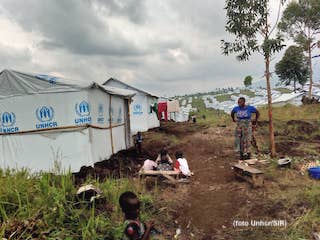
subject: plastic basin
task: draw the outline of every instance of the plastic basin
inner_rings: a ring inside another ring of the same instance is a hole
[[[320,179],[320,166],[316,166],[318,167],[312,167],[308,169],[309,173],[309,174],[312,178],[319,179]]]
[[[279,159],[278,162],[278,166],[281,167],[287,167],[291,165],[291,159],[285,158],[283,159]]]

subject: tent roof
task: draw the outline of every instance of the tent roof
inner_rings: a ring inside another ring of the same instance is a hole
[[[301,92],[296,93],[292,92],[293,93],[289,93],[283,94],[279,97],[275,99],[274,99],[273,103],[277,103],[284,102],[291,100],[295,98],[303,95],[303,93]]]
[[[135,95],[135,92],[128,90],[103,86],[93,81],[85,81],[63,78],[42,74],[37,74],[23,73],[18,71],[10,70],[3,70],[0,74],[0,98],[4,98],[34,94],[54,93],[61,92],[80,91],[86,89],[94,88],[98,88],[105,92],[109,93],[109,94],[122,96],[126,98],[129,98]]]
[[[132,86],[126,83],[114,78],[110,78],[105,82],[102,84],[106,86],[108,83],[109,82],[113,81],[124,85],[131,89],[136,91],[141,92],[152,97],[158,98],[159,97],[155,95],[145,91]]]

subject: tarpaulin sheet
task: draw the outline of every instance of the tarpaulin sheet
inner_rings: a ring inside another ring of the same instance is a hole
[[[136,94],[129,90],[104,87],[93,82],[87,83],[50,77],[46,75],[38,76],[6,70],[0,73],[0,163],[2,168],[28,168],[33,171],[48,170],[52,169],[55,163],[59,163],[64,170],[78,171],[82,165],[91,165],[95,162],[108,158],[111,154],[129,147],[128,135],[130,136],[129,122],[125,117],[128,101],[125,99]]]

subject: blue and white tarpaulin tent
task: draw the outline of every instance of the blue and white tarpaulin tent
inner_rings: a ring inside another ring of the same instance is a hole
[[[135,93],[127,90],[103,86],[92,81],[79,81],[54,77],[45,75],[28,74],[9,70],[5,70],[0,73],[0,168],[27,168],[34,172],[51,170],[57,161],[64,170],[78,171],[82,165],[92,165],[96,162],[106,159],[120,150],[126,149],[132,145],[129,117],[129,102]]]
[[[151,105],[157,104],[159,98],[153,94],[144,91],[131,86],[114,78],[111,78],[105,82],[103,86],[111,87],[115,87],[120,88],[126,90],[130,90],[135,92],[135,96],[133,96],[132,101],[130,105],[130,114],[131,134],[135,134],[139,131],[143,132],[153,128],[160,127],[160,121],[158,120],[157,113],[151,109]]]

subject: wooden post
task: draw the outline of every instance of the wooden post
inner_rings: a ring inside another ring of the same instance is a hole
[[[111,108],[112,100],[112,96],[110,93],[109,97],[110,95],[109,100],[109,120],[110,118],[109,122],[110,132],[111,144],[112,150],[112,154],[114,154],[114,144],[113,140],[112,127],[112,117]]]
[[[309,91],[308,96],[311,101],[312,97],[312,90],[313,80],[312,61],[311,44],[309,41],[308,45],[308,57],[309,73],[309,82],[310,80]],[[310,41],[310,28],[309,30],[309,39]]]
[[[265,62],[266,72],[265,70],[267,86],[268,106],[269,126],[269,131],[270,147],[271,157],[275,157],[276,153],[275,146],[274,132],[273,125],[272,106],[272,98],[270,80],[270,52],[265,52]],[[266,42],[269,38],[269,37],[268,16],[266,16],[265,39]]]

